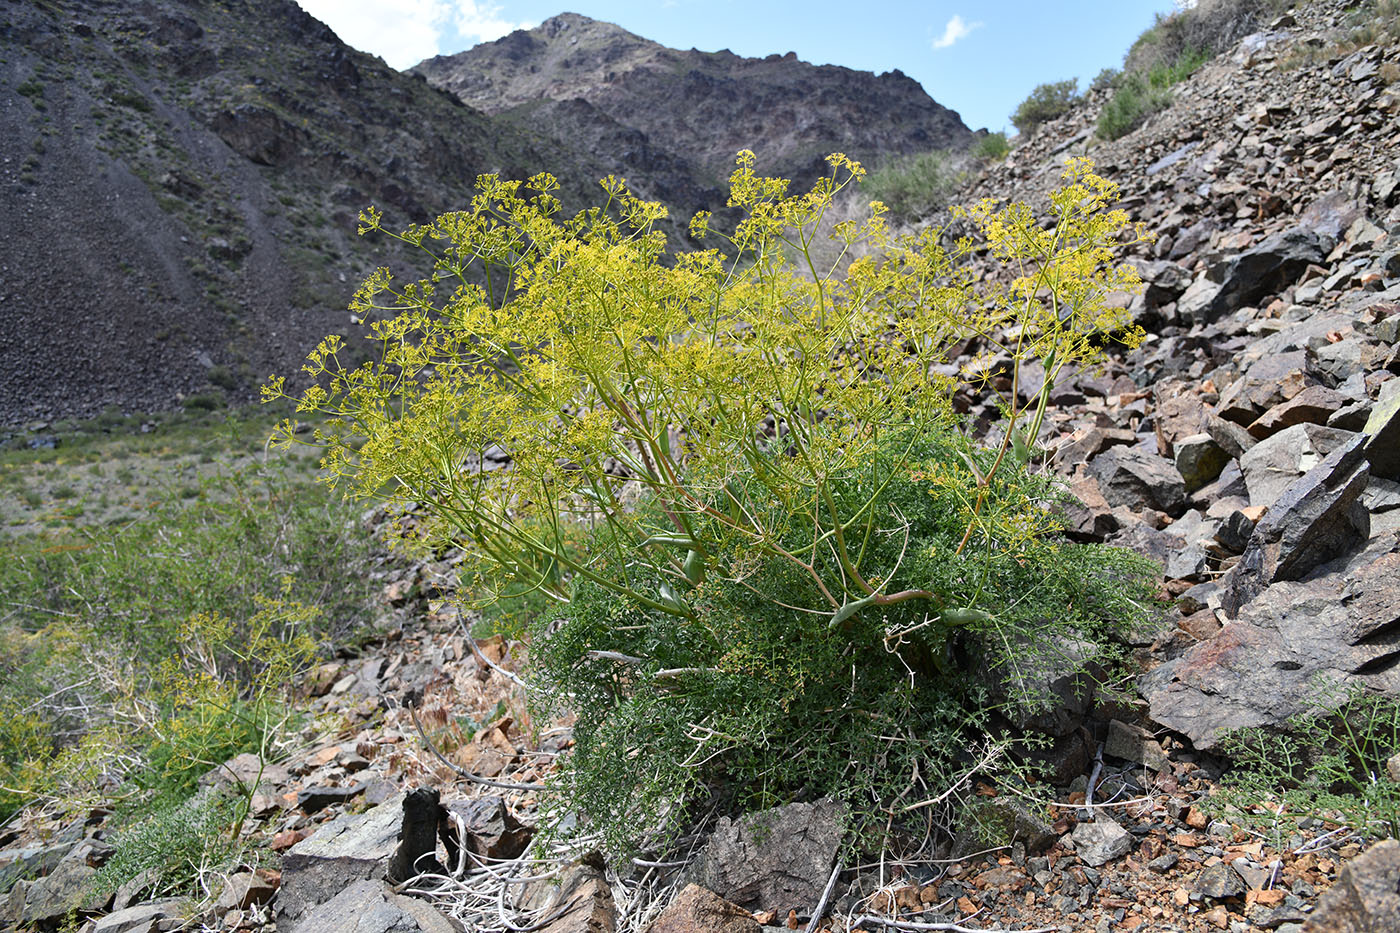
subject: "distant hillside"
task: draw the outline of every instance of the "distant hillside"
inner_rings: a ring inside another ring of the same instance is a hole
[[[111,406],[132,410],[172,407],[182,397],[249,399],[268,373],[295,371],[309,345],[330,331],[351,329],[345,306],[358,280],[385,259],[383,243],[355,236],[357,211],[375,203],[395,227],[465,203],[477,174],[494,171],[518,177],[549,168],[575,197],[604,171],[546,139],[533,138],[347,46],[290,0],[99,2],[95,0],[0,1],[0,356],[0,424],[89,415]]]
[[[840,150],[872,164],[894,155],[966,146],[974,136],[955,112],[935,102],[918,83],[895,70],[879,76],[836,66],[814,66],[797,60],[793,53],[749,60],[727,52],[675,51],[613,25],[566,12],[528,30],[452,55],[425,60],[412,70],[482,111],[504,116],[522,127],[556,139],[613,166],[648,193],[688,211],[722,204],[724,187],[737,149],[754,149],[762,171],[808,182],[824,171],[824,156]]]

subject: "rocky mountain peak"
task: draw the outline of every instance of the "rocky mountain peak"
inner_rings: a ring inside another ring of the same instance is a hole
[[[842,67],[801,62],[793,51],[748,59],[727,51],[672,50],[612,24],[565,12],[534,28],[448,56],[439,56],[419,64],[413,71],[482,112],[505,115],[534,131],[574,147],[583,146],[618,173],[651,186],[651,194],[686,211],[723,205],[723,187],[738,149],[754,149],[764,172],[783,175],[801,186],[825,171],[823,158],[832,151],[846,151],[869,162],[931,149],[964,147],[973,137],[956,113],[934,101],[918,83],[898,72],[875,75]]]

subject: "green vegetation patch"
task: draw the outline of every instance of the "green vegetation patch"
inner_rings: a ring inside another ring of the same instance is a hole
[[[1220,747],[1233,761],[1233,767],[1224,777],[1222,792],[1207,801],[1214,813],[1233,822],[1270,833],[1278,847],[1305,822],[1347,829],[1364,839],[1400,837],[1400,719],[1400,699],[1358,689],[1340,692],[1344,701],[1337,707],[1327,704],[1293,718],[1281,730],[1245,729],[1226,736]],[[1321,692],[1336,696],[1335,689]]]
[[[1100,113],[1097,125],[1098,136],[1110,140],[1118,139],[1142,125],[1152,115],[1167,107],[1171,100],[1170,88],[1187,78],[1212,58],[1258,28],[1265,17],[1287,7],[1279,0],[1207,0],[1167,15],[1158,14],[1154,25],[1139,36],[1126,54],[1122,73],[1102,73],[1095,80],[1095,87],[1113,87],[1113,96]]]
[[[5,621],[0,626],[0,817],[37,800],[109,800],[113,778],[123,785],[116,795],[135,811],[180,803],[191,794],[200,775],[238,752],[272,755],[290,710],[288,689],[323,646],[342,641],[364,622],[369,588],[363,573],[369,546],[352,510],[312,478],[296,458],[258,459],[247,450],[262,434],[229,433],[231,423],[176,422],[165,431],[144,435],[64,434],[55,449],[0,452],[6,483],[26,483],[38,469],[63,477],[74,490],[143,481],[167,490],[130,519],[93,525],[73,510],[60,526],[0,540],[0,591]],[[126,421],[116,413],[104,421],[110,426]],[[193,473],[203,453],[212,463]],[[170,479],[195,476],[179,486]]]
[[[1034,88],[1028,97],[1020,103],[1011,116],[1011,121],[1023,135],[1031,135],[1041,125],[1069,112],[1081,99],[1077,91],[1077,79],[1069,79],[1061,81],[1041,84]]]
[[[965,178],[965,174],[957,168],[955,156],[950,152],[938,150],[900,158],[871,173],[862,184],[862,194],[885,204],[894,216],[907,220],[917,220],[947,206],[953,194]]]

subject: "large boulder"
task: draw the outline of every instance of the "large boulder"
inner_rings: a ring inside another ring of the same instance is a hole
[[[784,916],[790,909],[810,910],[824,889],[846,825],[846,806],[834,800],[825,799],[812,803],[797,803],[745,816],[737,820],[722,818],[699,858],[691,880],[748,910],[773,910]]]
[[[1390,838],[1377,844],[1343,868],[1336,883],[1322,895],[1314,912],[1303,927],[1304,933],[1400,933],[1400,842]]]
[[[1183,294],[1178,312],[1190,323],[1207,323],[1241,307],[1258,304],[1262,299],[1275,295],[1294,283],[1311,263],[1321,263],[1327,255],[1322,238],[1313,230],[1296,227],[1275,234],[1235,258],[1219,263],[1208,271],[1208,280],[1218,286],[1207,297],[1203,294],[1193,295],[1190,303]]]
[[[1271,507],[1296,480],[1305,475],[1332,452],[1357,436],[1353,432],[1312,424],[1299,424],[1284,430],[1256,444],[1240,457],[1240,464],[1251,505]]]
[[[296,924],[290,927],[291,933],[460,933],[465,929],[460,923],[445,916],[423,901],[396,894],[384,881],[364,879],[351,883],[325,902],[308,909]]]
[[[1237,564],[1229,572],[1223,582],[1221,607],[1227,616],[1234,617],[1240,608],[1275,581],[1303,579],[1313,568],[1345,553],[1366,541],[1370,533],[1370,514],[1359,500],[1371,477],[1364,452],[1365,435],[1352,435],[1349,441],[1333,450],[1324,460],[1286,488],[1255,527]]]
[[[281,888],[277,900],[278,925],[291,929],[309,909],[328,901],[356,881],[384,879],[397,845],[402,820],[404,795],[396,795],[363,815],[345,814],[318,828],[314,835],[298,843],[283,856]]]
[[[1307,582],[1276,582],[1246,605],[1212,637],[1146,674],[1139,682],[1154,721],[1188,736],[1198,748],[1213,748],[1224,731],[1253,726],[1277,727],[1320,702],[1339,702],[1347,686],[1358,685],[1400,697],[1400,648],[1393,629],[1400,616],[1400,544],[1394,539],[1380,541],[1337,568]],[[1319,695],[1320,684],[1335,692]]]
[[[1186,487],[1183,478],[1172,463],[1139,447],[1113,447],[1100,454],[1089,463],[1087,470],[1098,482],[1104,498],[1113,506],[1122,506],[1137,511],[1151,508],[1166,512],[1177,512],[1186,504]]]

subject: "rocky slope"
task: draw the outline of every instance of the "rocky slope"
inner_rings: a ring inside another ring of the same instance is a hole
[[[346,45],[290,0],[240,0],[212,3],[5,0],[0,9],[0,274],[0,424],[91,415],[111,405],[128,411],[171,407],[183,396],[214,392],[248,400],[271,371],[295,372],[307,348],[329,332],[351,330],[344,308],[357,281],[387,257],[384,244],[356,237],[356,214],[375,203],[395,228],[466,202],[477,173],[497,172],[520,177],[549,167],[576,196],[601,173],[585,160],[494,120]]]
[[[524,126],[588,151],[655,195],[687,211],[722,207],[735,152],[747,148],[756,152],[761,170],[807,184],[825,171],[824,157],[835,150],[875,164],[887,156],[966,146],[973,137],[956,113],[936,103],[916,82],[897,71],[876,75],[835,66],[811,66],[790,53],[749,60],[725,50],[713,53],[669,49],[613,25],[568,12],[490,43],[422,62],[412,70],[486,113],[503,114]]]

